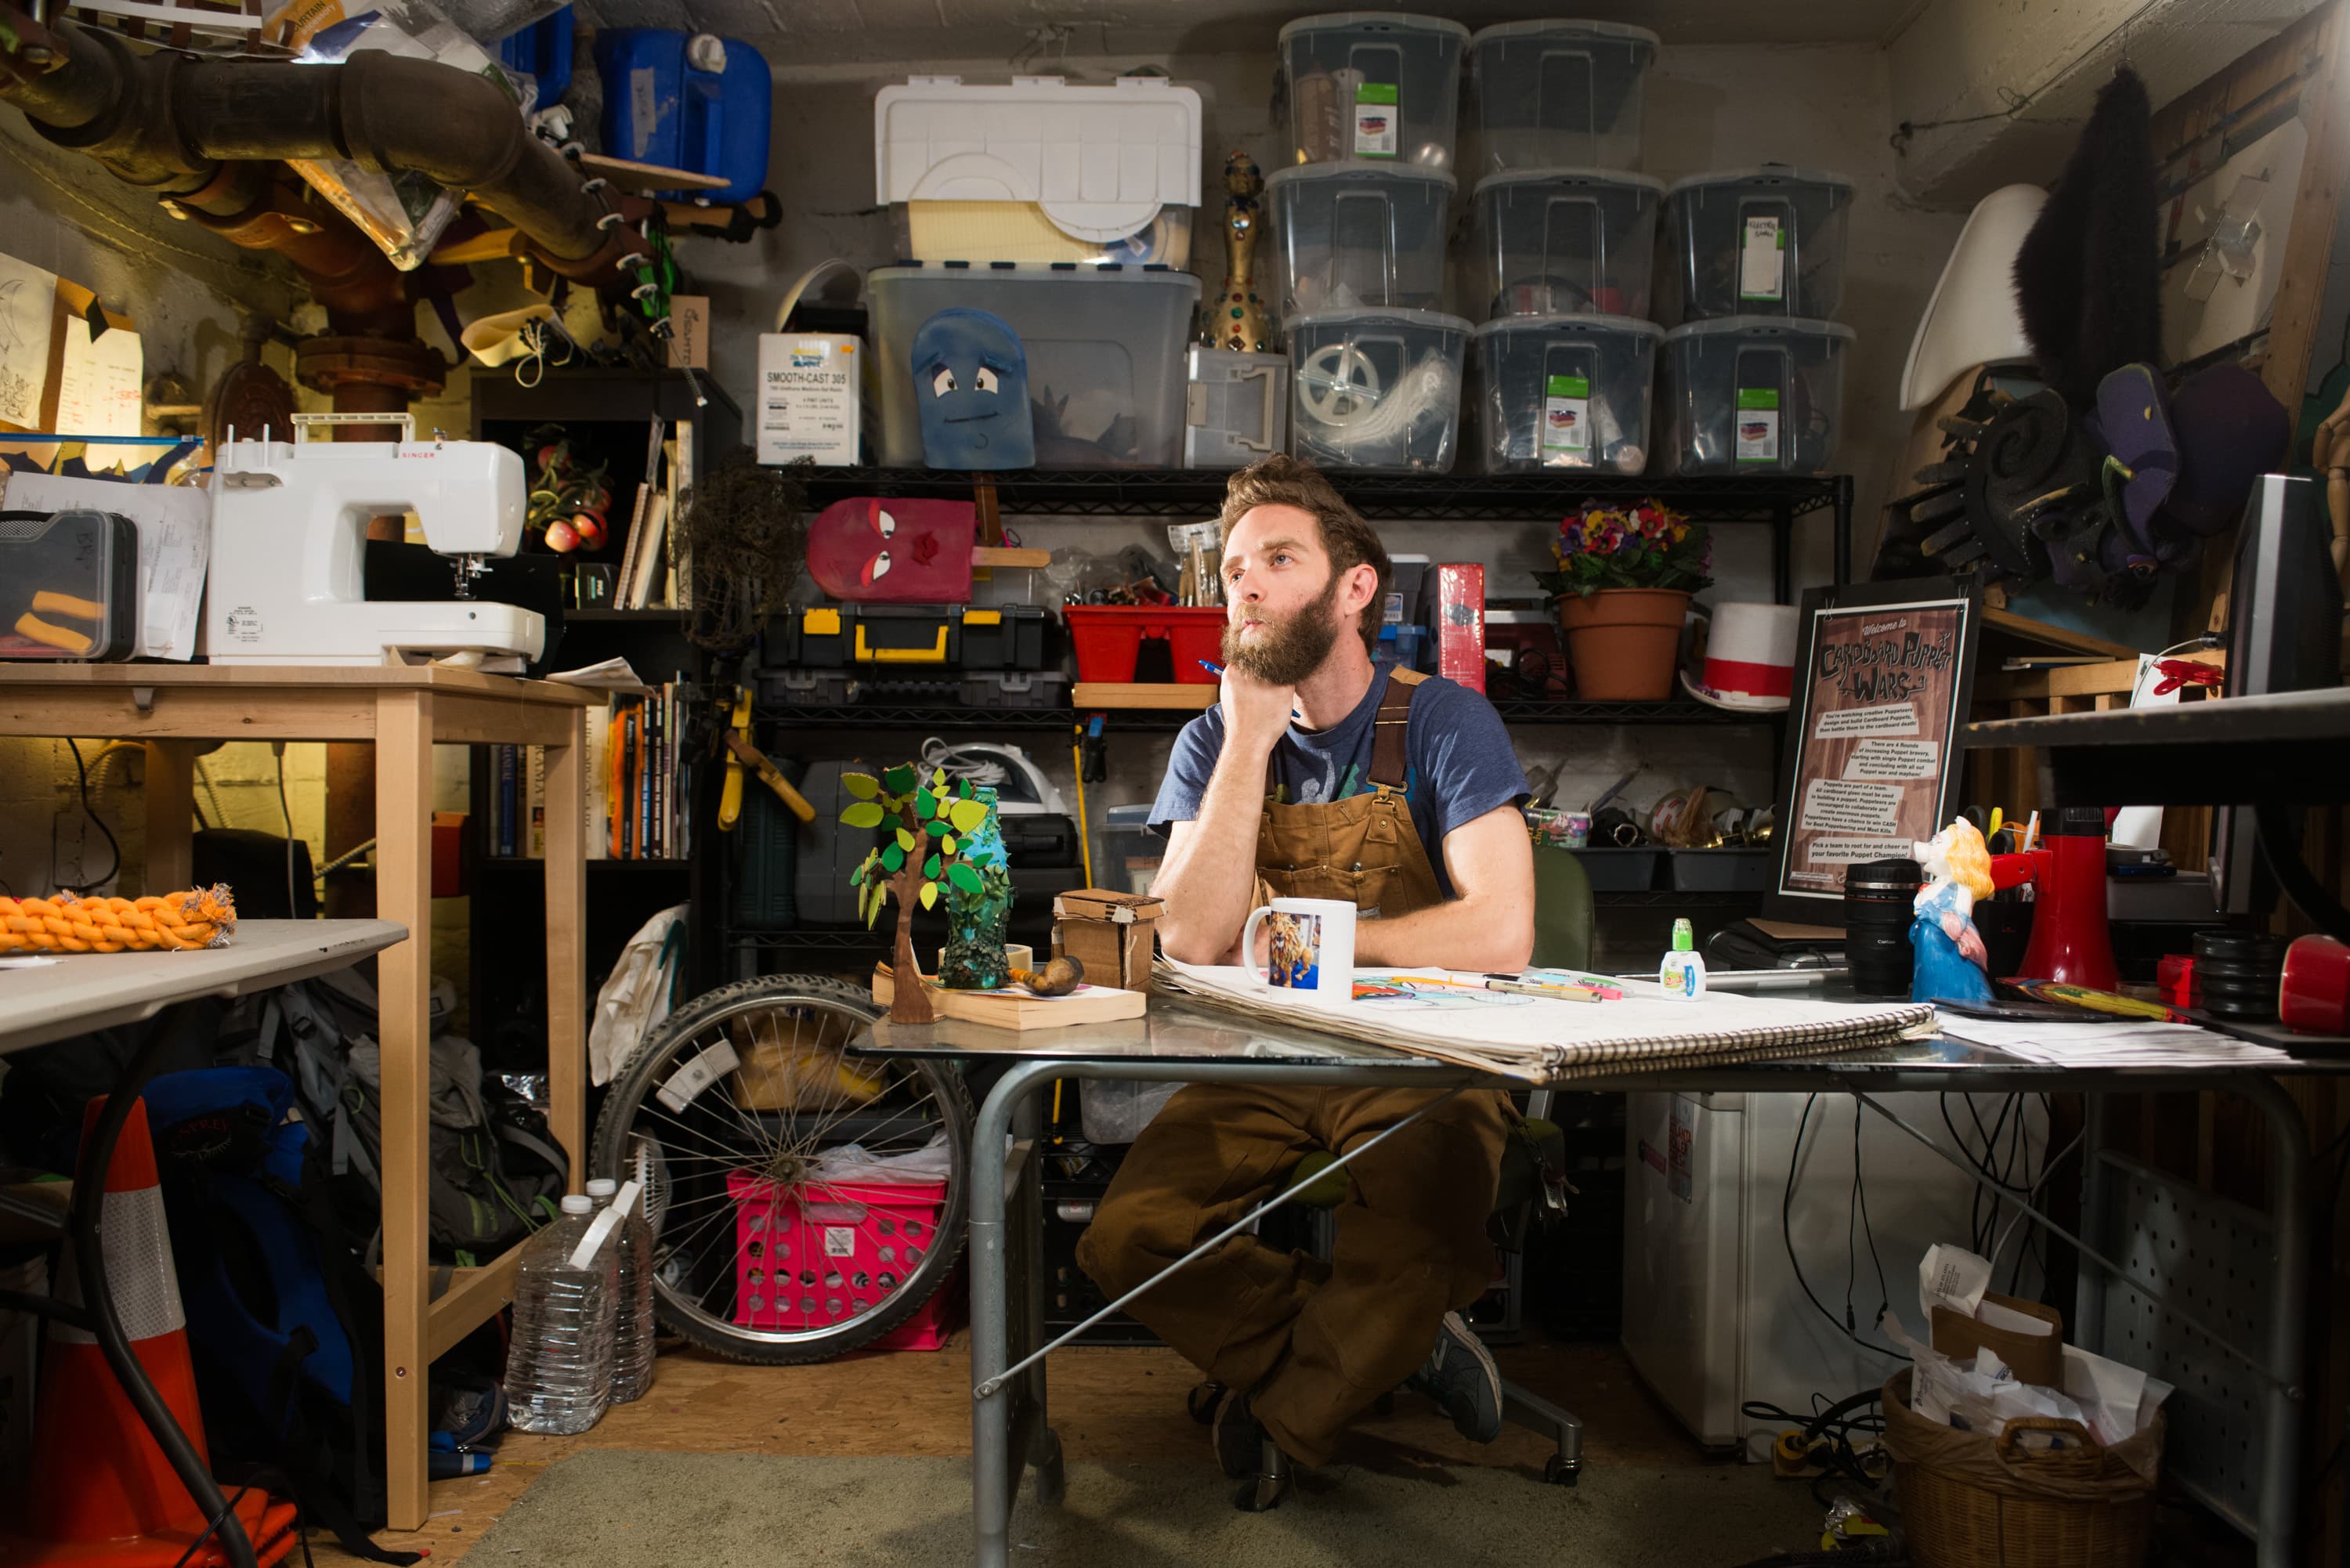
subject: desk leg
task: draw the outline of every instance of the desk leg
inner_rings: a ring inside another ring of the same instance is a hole
[[[1030,1149],[1009,1214],[1014,1228],[1006,1252],[1013,1264],[1012,1284],[1020,1292],[1020,1326],[1011,1342],[1016,1357],[1027,1355],[1048,1338],[1045,1316],[1045,1282],[1043,1241],[1044,1206],[1040,1094],[1024,1095],[1014,1105],[1013,1120],[1015,1146]],[[1027,1423],[1022,1457],[1036,1472],[1036,1497],[1045,1504],[1057,1506],[1064,1501],[1066,1485],[1061,1445],[1048,1423],[1047,1359],[1040,1358],[1024,1375]]]
[[[972,1377],[974,1389],[994,1379],[1030,1347],[1015,1342],[1014,1321],[1030,1317],[1029,1284],[1024,1281],[1022,1307],[1015,1313],[1011,1299],[1007,1222],[1016,1223],[1007,1183],[1017,1179],[1024,1187],[1018,1207],[1024,1212],[1040,1179],[1034,1163],[1034,1143],[1010,1155],[1003,1153],[1016,1118],[1033,1121],[1033,1113],[1022,1116],[1042,1080],[1056,1070],[1052,1063],[1024,1063],[1009,1070],[983,1101],[974,1131],[969,1229],[972,1303]],[[1014,1446],[1020,1425],[1034,1413],[1024,1408],[1033,1384],[1024,1376],[973,1402],[973,1514],[977,1568],[1010,1568],[1009,1521],[1024,1457]]]
[[[2273,1078],[2258,1077],[2229,1082],[2227,1088],[2258,1106],[2268,1116],[2272,1132],[2273,1189],[2271,1209],[2276,1251],[2274,1287],[2271,1300],[2266,1361],[2269,1377],[2263,1397],[2263,1460],[2257,1499],[2257,1563],[2260,1568],[2290,1568],[2296,1563],[2302,1472],[2305,1310],[2308,1286],[2310,1215],[2305,1211],[2312,1156],[2306,1123],[2298,1104]]]
[[[415,1530],[427,1517],[428,1351],[428,1144],[431,838],[432,700],[429,691],[398,688],[379,692],[375,717],[377,914],[408,928],[408,939],[383,950],[378,961],[381,1052],[381,1144],[388,1521],[391,1529]]]
[[[544,866],[546,946],[547,1036],[551,1129],[568,1158],[568,1191],[583,1191],[588,1155],[585,1121],[587,1077],[586,1040],[584,730],[580,711],[572,711],[570,740],[566,745],[546,747],[546,841]]]
[[[182,739],[146,742],[145,824],[146,847],[143,888],[148,895],[162,895],[192,887],[192,826],[194,743]]]

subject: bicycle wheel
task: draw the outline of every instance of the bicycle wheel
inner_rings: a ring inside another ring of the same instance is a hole
[[[827,978],[781,975],[735,982],[699,997],[653,1033],[619,1078],[597,1123],[590,1162],[596,1175],[647,1178],[645,1214],[655,1233],[655,1297],[660,1322],[699,1346],[745,1362],[785,1366],[823,1360],[872,1342],[906,1321],[945,1281],[964,1250],[972,1105],[952,1063],[857,1057],[847,1052],[880,1013],[864,992]]]

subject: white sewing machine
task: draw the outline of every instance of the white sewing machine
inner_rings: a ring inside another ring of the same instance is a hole
[[[526,502],[521,455],[494,443],[462,441],[338,442],[299,439],[304,423],[408,422],[382,415],[296,415],[296,441],[228,440],[219,454],[212,483],[213,529],[202,649],[214,664],[379,665],[391,649],[444,653],[470,649],[536,659],[545,647],[545,619],[535,611],[470,598],[471,579],[487,570],[485,557],[514,556],[522,539]],[[455,561],[458,599],[445,603],[368,600],[363,588],[364,542],[371,517],[415,512],[428,545]]]

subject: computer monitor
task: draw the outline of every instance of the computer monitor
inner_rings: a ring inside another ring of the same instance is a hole
[[[2329,551],[2331,530],[2322,478],[2270,473],[2256,478],[2240,528],[2229,607],[2225,692],[2231,697],[2334,687],[2339,684],[2344,597]],[[2275,902],[2275,884],[2259,862],[2251,807],[2236,805],[2215,812],[2211,868],[2218,909],[2230,915],[2265,915]]]

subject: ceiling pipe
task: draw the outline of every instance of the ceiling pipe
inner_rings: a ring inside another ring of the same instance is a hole
[[[602,290],[629,281],[620,264],[637,244],[634,222],[653,211],[654,202],[596,188],[565,155],[530,131],[501,88],[483,78],[446,65],[365,50],[334,65],[198,60],[166,52],[140,55],[111,32],[35,22],[13,5],[0,4],[0,99],[16,104],[45,140],[94,158],[123,181],[183,204],[210,192],[213,217],[234,217],[269,198],[271,161],[339,158],[386,172],[413,171],[471,197],[513,222],[553,270]]]

